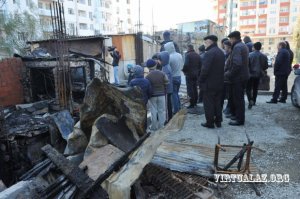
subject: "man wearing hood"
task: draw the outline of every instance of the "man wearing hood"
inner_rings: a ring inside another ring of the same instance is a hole
[[[206,37],[205,36],[204,40],[206,48],[206,52],[204,58],[199,80],[201,86],[201,90],[203,90],[203,103],[205,112],[206,122],[201,124],[204,127],[210,128],[214,128],[214,124],[219,128],[221,127],[222,117],[222,107],[221,102],[223,94],[224,80],[224,73],[225,57],[223,52],[217,45],[218,38],[214,35],[210,35]]]
[[[161,47],[160,52],[165,51],[164,45],[167,43],[172,42],[174,45],[176,52],[180,53],[179,48],[177,44],[177,43],[172,40],[171,40],[170,36],[171,36],[169,31],[165,31],[163,34],[164,41],[161,43]]]
[[[169,42],[164,45],[165,50],[170,54],[170,64],[173,80],[173,92],[172,96],[173,112],[174,114],[178,112],[181,107],[179,95],[178,96],[180,86],[181,84],[181,72],[183,64],[183,59],[181,54],[176,52],[175,49],[173,42]]]
[[[131,80],[129,84],[132,87],[136,86],[138,87],[142,90],[144,102],[145,104],[146,105],[152,94],[152,90],[151,85],[149,80],[144,78],[144,70],[141,66],[137,65],[132,68],[132,72],[134,73],[134,79]]]
[[[201,68],[202,62],[201,64],[201,59],[199,54],[195,52],[193,45],[189,44],[191,45],[188,45],[188,50],[186,54],[185,61],[184,65],[182,70],[186,77],[186,83],[188,95],[190,98],[190,105],[186,108],[193,108],[196,106],[197,102],[198,95],[197,86],[198,79]]]
[[[234,112],[231,114],[235,114],[231,118],[229,125],[237,126],[244,125],[245,119],[245,106],[244,93],[248,79],[250,77],[248,65],[249,61],[249,52],[248,48],[241,40],[241,35],[239,31],[232,31],[228,36],[232,45],[232,51],[228,59],[228,64],[227,62],[228,67],[225,73],[224,77],[226,81],[230,83],[230,87],[233,103],[233,108]]]
[[[253,44],[250,37],[249,36],[245,36],[243,40],[247,47],[248,47],[249,52],[250,54],[253,50]]]
[[[172,81],[173,83],[173,78],[170,65],[169,63],[170,59],[170,56],[168,52],[166,51],[161,51],[158,57],[158,61],[159,61],[162,67],[162,71],[166,74],[169,80],[169,82],[167,85],[166,92],[167,90],[167,120],[165,121],[169,121],[172,117],[172,100],[173,86]]]

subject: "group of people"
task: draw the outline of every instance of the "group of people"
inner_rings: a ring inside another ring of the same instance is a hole
[[[199,53],[196,52],[193,45],[188,45],[188,51],[186,52],[184,62],[182,56],[179,51],[177,44],[170,39],[170,33],[167,31],[163,33],[164,41],[160,52],[156,54],[150,59],[147,60],[146,65],[149,69],[149,74],[144,76],[144,68],[138,65],[133,67],[134,79],[130,81],[130,86],[138,86],[142,89],[144,97],[144,103],[149,105],[151,113],[151,124],[150,129],[155,131],[164,126],[181,107],[180,99],[178,94],[181,83],[181,70],[186,78],[187,91],[191,102],[187,108],[194,108],[199,102],[203,102],[206,121],[200,125],[207,128],[220,128],[223,120],[222,111],[223,111],[226,117],[231,119],[229,125],[237,126],[244,125],[245,121],[245,105],[244,94],[246,89],[247,98],[249,103],[247,108],[251,109],[256,104],[257,92],[261,76],[266,74],[268,66],[268,60],[267,56],[260,52],[262,45],[260,42],[252,43],[250,37],[246,36],[242,41],[240,31],[232,31],[227,37],[221,41],[222,46],[220,49],[217,44],[218,38],[214,35],[210,35],[204,38],[204,45],[199,47]],[[278,44],[278,54],[274,63],[275,87],[273,98],[267,103],[275,103],[280,102],[285,103],[287,96],[287,78],[291,71],[291,67],[293,54],[289,47],[288,42],[283,41]],[[228,102],[224,111],[223,107],[226,97]],[[197,91],[199,86],[200,92]]]

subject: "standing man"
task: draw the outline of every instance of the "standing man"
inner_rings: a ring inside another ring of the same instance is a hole
[[[201,90],[203,90],[203,103],[205,112],[206,122],[201,124],[204,127],[210,128],[214,128],[214,124],[219,128],[221,127],[222,117],[222,109],[221,102],[223,94],[224,80],[224,73],[225,57],[223,52],[217,45],[218,38],[214,35],[210,35],[206,37],[205,36],[204,40],[206,48],[206,52],[204,58],[200,76],[200,80]]]
[[[173,42],[169,42],[164,45],[165,50],[170,54],[170,64],[173,80],[173,89],[172,100],[173,110],[173,114],[175,114],[179,111],[181,107],[179,95],[179,91],[181,83],[181,72],[183,65],[183,60],[182,55],[176,52],[175,49]]]
[[[225,73],[224,77],[225,77],[226,81],[230,82],[230,88],[233,101],[233,105],[234,113],[235,117],[232,117],[229,125],[237,126],[244,125],[245,119],[245,108],[244,91],[246,87],[247,82],[249,78],[248,59],[249,51],[247,46],[241,41],[241,35],[239,31],[234,31],[228,35],[228,36],[232,45],[232,51],[228,59],[228,69]]]
[[[169,63],[170,61],[170,56],[168,52],[167,51],[163,51],[159,53],[158,60],[162,67],[162,71],[167,75],[169,82],[167,85],[166,92],[167,90],[166,102],[167,100],[167,118],[166,122],[167,122],[171,119],[173,114],[172,113],[172,102],[173,84],[173,78],[170,65]]]
[[[288,77],[291,71],[290,54],[288,50],[286,48],[286,43],[284,42],[280,42],[277,47],[278,49],[278,53],[276,57],[274,67],[275,83],[275,87],[273,95],[273,98],[269,101],[266,103],[271,103],[276,104],[277,102],[286,103],[287,96],[288,94],[287,83]],[[281,96],[282,97],[278,100],[280,93],[280,91],[282,91]]]
[[[204,59],[205,53],[205,45],[201,45],[198,49],[199,50],[199,54],[201,59],[202,64]],[[198,79],[199,91],[198,99],[198,103],[202,103],[203,101],[203,90],[202,92],[200,84],[199,79]],[[199,77],[197,77],[200,78],[201,70],[200,68],[200,70]]]
[[[114,72],[114,76],[115,84],[118,85],[119,85],[119,80],[118,71],[119,61],[121,57],[121,55],[115,46],[114,49],[110,54],[113,59],[112,65],[113,65]]]
[[[253,44],[250,37],[249,36],[245,36],[243,40],[247,47],[248,47],[249,53],[251,53],[253,49]]]
[[[254,47],[254,51],[249,54],[249,66],[250,78],[248,81],[246,90],[248,101],[249,102],[248,109],[251,109],[254,104],[255,106],[258,91],[259,81],[260,83],[260,78],[265,70],[267,70],[268,66],[268,60],[267,56],[260,52],[262,45],[260,42],[256,42],[253,46]]]
[[[161,47],[160,52],[165,51],[164,45],[167,43],[172,42],[174,45],[175,49],[177,53],[180,53],[179,48],[177,44],[177,43],[172,40],[171,41],[171,37],[170,39],[171,35],[169,31],[165,31],[163,34],[163,39],[165,40],[161,43]]]
[[[163,127],[166,120],[166,101],[165,103],[166,88],[169,81],[166,75],[161,71],[156,69],[157,63],[156,61],[152,59],[148,59],[146,63],[146,65],[149,69],[150,71],[146,78],[147,79],[149,80],[152,89],[151,96],[149,100],[149,105],[151,113],[151,123],[150,130],[156,131],[157,130]]]
[[[198,95],[197,88],[197,82],[201,68],[202,65],[200,56],[199,54],[195,52],[193,45],[189,44],[191,45],[188,45],[188,52],[186,53],[185,62],[182,70],[184,73],[186,77],[186,79],[187,91],[190,98],[190,105],[186,108],[193,108],[196,106],[197,102]]]

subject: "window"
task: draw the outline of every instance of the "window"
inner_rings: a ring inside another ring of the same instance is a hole
[[[38,8],[43,9],[43,4],[40,2],[38,2]]]
[[[90,24],[90,30],[94,30],[93,24]]]
[[[259,29],[258,32],[259,34],[263,34],[266,33],[266,29]]]
[[[120,12],[120,10],[118,6],[117,9],[116,13],[119,14]]]
[[[280,2],[289,2],[289,0],[280,0]]]
[[[269,18],[269,23],[272,24],[276,24],[276,18]]]
[[[289,7],[281,7],[280,10],[281,13],[285,12],[289,12]]]
[[[130,14],[130,9],[127,9],[127,14]]]
[[[274,43],[274,39],[273,38],[269,38],[269,45],[273,45]]]
[[[262,18],[259,19],[259,24],[266,24],[266,19]]]
[[[279,32],[288,32],[288,26],[280,26],[279,28]]]
[[[280,20],[279,18],[280,23],[288,23],[289,22],[289,18],[287,17],[280,17]]]
[[[78,11],[78,15],[82,17],[86,17],[86,11],[80,10]]]
[[[85,4],[85,0],[77,0],[78,3]]]
[[[271,4],[276,4],[277,2],[277,0],[271,0]]]
[[[91,6],[91,0],[88,0],[88,6]]]
[[[68,8],[68,14],[73,15],[74,15],[74,10],[72,8]]]
[[[130,0],[127,0],[127,4],[130,4]]]
[[[45,5],[45,9],[48,10],[50,10],[50,3],[46,3]]]
[[[271,8],[270,11],[271,16],[272,15],[276,15],[277,13],[276,8]]]
[[[292,22],[296,22],[297,20],[297,16],[293,16],[292,18]]]
[[[79,26],[79,28],[83,30],[87,30],[88,28],[87,24],[84,23],[80,23]]]
[[[259,15],[266,14],[266,9],[264,8],[260,8],[259,11]]]
[[[275,28],[270,28],[269,30],[269,34],[275,34]]]
[[[259,0],[259,4],[262,5],[266,5],[267,4],[267,0]]]
[[[93,16],[92,12],[89,12],[89,17],[92,21],[93,20]]]
[[[293,7],[293,8],[292,12],[296,12],[295,13],[298,11],[297,7]]]
[[[131,24],[131,19],[129,17],[127,20],[128,24]]]

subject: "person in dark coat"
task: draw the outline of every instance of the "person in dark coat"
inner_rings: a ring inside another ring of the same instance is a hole
[[[202,63],[204,58],[205,52],[205,45],[201,45],[198,49],[199,51],[199,53],[201,60]],[[203,101],[203,90],[202,92],[200,85],[199,80],[198,78],[199,92],[198,99],[198,103],[202,103]],[[200,78],[200,73],[199,76]],[[200,70],[201,72],[201,69]]]
[[[222,117],[222,109],[221,102],[223,93],[224,83],[224,73],[225,57],[223,52],[217,45],[218,38],[214,35],[210,35],[204,38],[206,48],[206,52],[204,58],[202,68],[201,67],[200,80],[201,90],[203,90],[203,103],[205,112],[206,122],[201,124],[204,127],[210,128],[214,128],[214,123],[218,128],[221,127]]]
[[[276,104],[277,102],[286,103],[287,96],[288,94],[287,83],[288,77],[291,71],[290,54],[288,50],[286,48],[286,43],[284,42],[280,42],[277,47],[278,49],[278,53],[276,57],[274,67],[275,83],[275,87],[272,99],[266,103],[271,103]],[[282,91],[281,96],[282,97],[278,100],[280,93],[280,91]]]
[[[245,36],[243,40],[247,47],[248,47],[249,52],[250,54],[253,50],[253,44],[250,37],[249,36]]]
[[[225,81],[230,82],[230,88],[233,101],[234,117],[231,117],[231,122],[230,120],[229,125],[237,126],[244,125],[245,119],[245,108],[244,91],[246,87],[247,82],[249,78],[249,73],[248,64],[249,60],[248,58],[249,52],[248,48],[241,40],[241,35],[239,31],[234,31],[228,35],[229,39],[232,44],[232,51],[228,59],[228,69],[224,75]]]
[[[140,88],[141,89],[143,93],[143,97],[145,105],[146,105],[152,94],[152,88],[149,80],[144,78],[144,68],[138,65],[137,65],[132,68],[132,71],[134,75],[134,79],[131,80],[129,84],[132,87],[136,86]]]
[[[112,52],[110,54],[113,59],[112,66],[113,64],[114,74],[114,81],[116,82],[114,82],[117,86],[119,83],[118,69],[119,63],[120,58],[121,60],[121,55],[119,51],[118,51],[116,47],[112,47],[114,48]]]
[[[188,45],[188,50],[185,57],[185,62],[182,70],[186,77],[186,82],[188,95],[190,98],[190,105],[186,108],[194,108],[197,104],[198,93],[197,88],[197,84],[199,75],[201,68],[202,62],[201,64],[201,59],[199,54],[195,52],[193,45]]]
[[[175,49],[177,53],[180,53],[179,47],[178,47],[177,43],[172,40],[171,41],[171,37],[170,39],[171,35],[169,31],[165,31],[163,34],[163,38],[164,40],[165,41],[161,42],[161,47],[160,52],[165,51],[164,46],[165,44],[169,42],[173,42]]]
[[[253,46],[254,47],[254,51],[249,54],[249,66],[250,78],[247,83],[246,91],[249,104],[248,105],[248,109],[251,109],[254,104],[255,106],[257,96],[260,79],[264,71],[267,70],[268,66],[268,60],[267,56],[260,52],[262,45],[260,42],[256,42]]]

